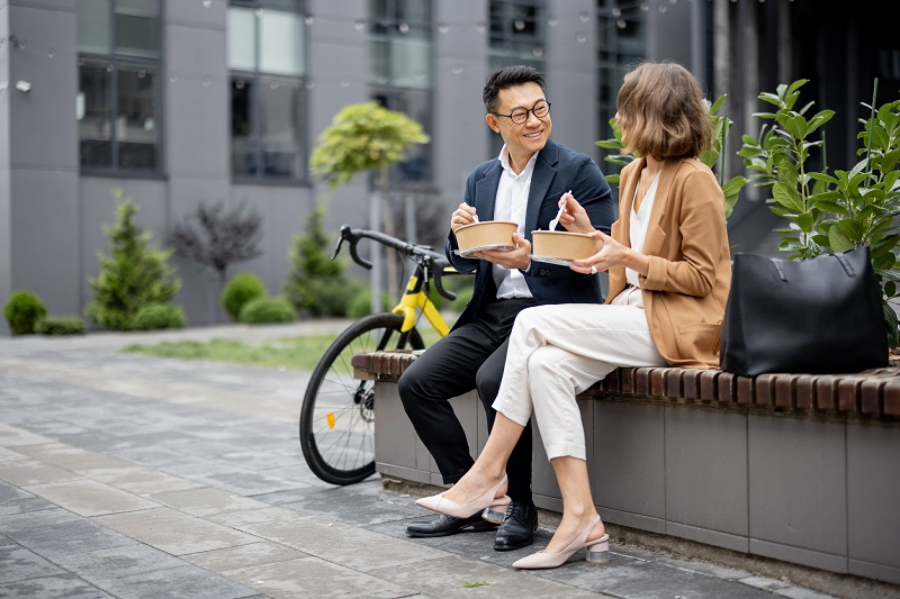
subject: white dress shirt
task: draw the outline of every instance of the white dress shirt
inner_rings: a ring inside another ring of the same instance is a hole
[[[509,221],[518,223],[517,231],[520,237],[525,237],[525,221],[532,176],[538,154],[536,151],[519,175],[513,171],[509,163],[509,153],[505,144],[500,152],[499,159],[503,168],[499,183],[495,200],[494,219],[500,221]],[[522,272],[517,269],[509,269],[493,264],[492,273],[497,290],[497,299],[531,298],[532,295]]]

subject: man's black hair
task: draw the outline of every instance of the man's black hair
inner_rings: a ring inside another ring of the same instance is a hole
[[[505,67],[495,72],[488,80],[483,91],[483,99],[487,112],[492,113],[497,110],[499,92],[508,88],[523,85],[530,82],[536,83],[544,91],[544,75],[532,66],[526,65],[514,65]]]

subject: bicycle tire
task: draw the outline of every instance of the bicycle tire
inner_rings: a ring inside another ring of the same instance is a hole
[[[410,332],[405,343],[399,343],[403,316],[391,313],[368,315],[354,323],[340,334],[325,352],[313,372],[304,395],[299,422],[299,435],[302,452],[312,472],[323,481],[337,485],[346,485],[360,482],[375,472],[374,449],[374,381],[354,379],[350,360],[354,354],[379,349],[424,349],[424,344],[418,331],[414,327]]]

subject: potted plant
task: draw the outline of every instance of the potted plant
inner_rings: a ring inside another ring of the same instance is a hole
[[[859,119],[862,127],[858,137],[864,144],[856,153],[862,158],[849,170],[835,170],[830,173],[825,158],[825,135],[813,135],[835,115],[834,111],[823,110],[807,118],[812,102],[795,111],[801,88],[808,80],[802,79],[789,84],[779,85],[775,93],[760,93],[759,98],[775,107],[775,111],[758,113],[754,115],[770,122],[763,126],[758,136],[742,135],[743,146],[739,153],[746,167],[755,173],[750,179],[759,187],[771,189],[772,197],[767,199],[773,212],[789,221],[788,227],[775,230],[782,235],[780,249],[792,252],[789,259],[808,259],[824,253],[835,253],[869,245],[876,276],[881,291],[890,347],[896,347],[900,338],[897,315],[888,302],[899,295],[897,286],[900,276],[895,269],[897,261],[894,251],[900,239],[895,219],[900,212],[900,101],[889,101],[876,109],[877,79],[872,105],[862,104],[869,112],[869,119]],[[808,161],[812,151],[821,151],[823,166],[818,172],[809,168]]]

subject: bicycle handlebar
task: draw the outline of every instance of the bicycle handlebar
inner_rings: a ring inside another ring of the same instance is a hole
[[[352,228],[348,225],[343,225],[336,243],[332,261],[339,254],[344,240],[349,242],[349,251],[354,262],[367,269],[372,269],[372,264],[358,255],[357,244],[361,239],[368,238],[412,258],[432,274],[435,287],[439,294],[448,299],[452,300],[456,299],[456,294],[445,289],[442,284],[442,275],[445,267],[449,266],[449,262],[443,255],[433,251],[429,247],[413,244],[377,231]]]

